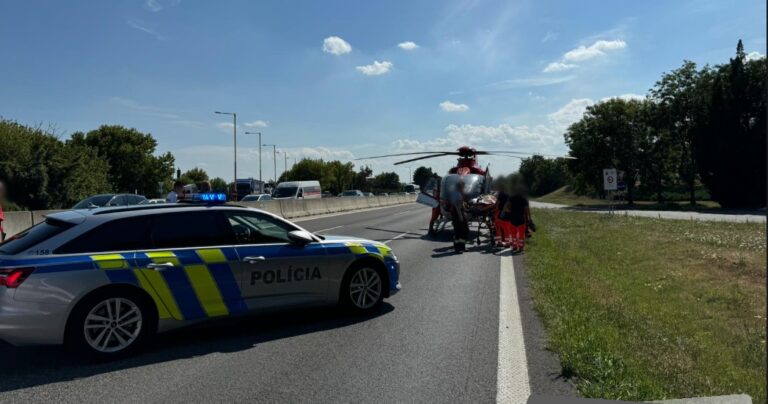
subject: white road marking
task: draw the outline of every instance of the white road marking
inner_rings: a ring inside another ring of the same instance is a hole
[[[337,226],[320,230],[319,230],[314,233],[320,233],[344,227],[344,225],[341,225]]]
[[[526,355],[520,310],[515,279],[513,257],[508,249],[501,255],[500,274],[499,332],[497,379],[497,403],[526,403],[530,395],[530,388]]]
[[[406,235],[410,233],[409,232],[405,232],[401,234],[400,234],[397,236],[384,242],[384,244],[386,244],[390,243],[390,242],[398,239],[401,238]]]
[[[418,209],[411,209],[404,211],[395,213],[391,216],[395,216],[410,213],[415,211]]]

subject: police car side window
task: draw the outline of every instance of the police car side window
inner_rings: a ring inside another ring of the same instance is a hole
[[[291,241],[288,235],[289,232],[298,229],[289,224],[265,215],[251,212],[227,212],[226,215],[235,236],[235,244],[258,244],[285,243]]]
[[[149,249],[149,220],[147,216],[136,216],[138,217],[127,218],[114,220],[103,224],[77,237],[56,249],[54,254],[66,254],[100,252],[119,251],[129,251],[145,249]]]
[[[234,237],[231,227],[227,225],[226,218],[218,211],[193,211],[189,212],[168,213],[153,215],[150,236],[153,248],[177,248],[226,245],[234,244]]]

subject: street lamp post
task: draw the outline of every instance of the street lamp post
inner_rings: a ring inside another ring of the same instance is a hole
[[[236,151],[237,143],[236,138],[237,132],[237,124],[236,113],[230,112],[225,112],[215,111],[215,114],[228,115],[233,115],[233,127],[234,149],[234,174],[233,183],[237,188],[237,160],[236,162],[237,150]]]
[[[259,138],[259,175],[260,189],[260,193],[263,193],[263,189],[262,170],[262,155],[261,151],[262,145],[262,133],[260,132],[247,132],[247,131],[244,133],[249,134],[258,134]]]
[[[274,182],[276,186],[277,184],[276,165],[276,145],[272,144],[265,144],[262,146],[269,147],[269,146],[273,147],[273,153],[274,171]]]

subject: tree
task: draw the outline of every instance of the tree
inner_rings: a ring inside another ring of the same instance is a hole
[[[702,103],[707,92],[707,83],[706,76],[696,69],[696,63],[689,61],[684,61],[683,65],[679,68],[663,75],[650,92],[651,99],[660,105],[659,121],[668,133],[672,146],[679,149],[679,156],[677,162],[679,175],[688,188],[690,204],[696,204],[695,190],[697,177],[697,163],[694,139],[694,131],[697,125],[706,119],[706,111]]]
[[[519,171],[522,181],[532,196],[539,196],[547,194],[565,185],[567,181],[567,164],[565,159],[548,159],[537,155],[523,159],[520,166]]]
[[[371,168],[367,166],[362,166],[359,170],[354,177],[353,184],[353,188],[358,189],[362,191],[370,191],[369,178],[372,176],[373,172]]]
[[[33,209],[68,208],[81,199],[93,194],[111,191],[106,174],[109,165],[89,149],[60,141],[51,128],[44,130],[38,127],[29,127],[12,121],[0,120],[0,162],[0,179],[6,183],[9,200],[22,208]]]
[[[766,86],[765,79],[768,75],[768,66],[764,57],[758,60],[747,61],[742,44],[739,40],[736,55],[729,63],[719,67],[712,74],[712,83],[706,105],[706,119],[699,122],[694,139],[697,164],[702,182],[707,186],[713,199],[719,202],[723,208],[756,208],[766,206]]]
[[[216,177],[210,180],[211,185],[211,189],[213,192],[222,193],[227,193],[229,188],[229,184],[223,179],[220,177]]]
[[[208,174],[201,168],[196,167],[184,172],[181,176],[180,181],[185,184],[198,184],[205,181],[209,180]]]
[[[414,171],[413,178],[414,183],[418,185],[422,188],[426,185],[427,181],[434,176],[435,173],[432,171],[431,167],[420,166]]]
[[[392,172],[383,172],[373,177],[373,188],[378,192],[392,192],[400,190],[401,188],[399,177],[396,173]]]
[[[97,129],[84,134],[80,132],[73,134],[71,141],[74,145],[85,146],[94,150],[99,157],[107,161],[109,165],[108,177],[113,189],[118,192],[137,192],[150,196],[158,195],[158,183],[163,182],[174,174],[174,158],[169,152],[158,156],[154,156],[157,146],[157,141],[149,134],[142,133],[135,129],[130,129],[117,125],[103,125]]]
[[[603,195],[602,184],[602,168],[615,168],[624,172],[624,177],[627,188],[627,200],[630,204],[634,202],[634,193],[639,170],[643,156],[640,152],[640,138],[645,129],[641,111],[648,106],[648,101],[626,100],[614,98],[588,107],[582,119],[569,127],[565,137],[566,144],[571,148],[570,155],[577,158],[568,162],[578,193],[595,193]]]

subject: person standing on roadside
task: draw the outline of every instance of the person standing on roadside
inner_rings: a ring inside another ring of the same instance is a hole
[[[173,191],[169,192],[166,198],[166,203],[177,203],[180,198],[183,198],[184,192],[184,188],[183,184],[179,181],[175,181],[173,185]]]
[[[464,204],[464,182],[460,180],[456,183],[454,190],[450,193],[451,213],[451,217],[454,230],[454,251],[457,253],[461,253],[466,251],[466,241],[469,231]]]
[[[530,217],[529,204],[528,200],[525,196],[525,191],[519,186],[515,193],[509,198],[504,211],[504,218],[510,222],[509,226],[511,234],[511,248],[513,253],[522,252],[524,248],[526,233],[526,227]]]
[[[2,223],[4,219],[3,210],[2,206],[5,200],[6,193],[5,186],[3,182],[0,182],[0,242],[4,241],[6,236],[6,232],[5,234],[2,224]]]
[[[510,222],[503,219],[503,211],[509,199],[510,195],[506,192],[506,188],[502,181],[497,181],[495,186],[496,192],[496,205],[493,219],[496,230],[496,236],[493,243],[497,246],[503,246],[511,236]]]

